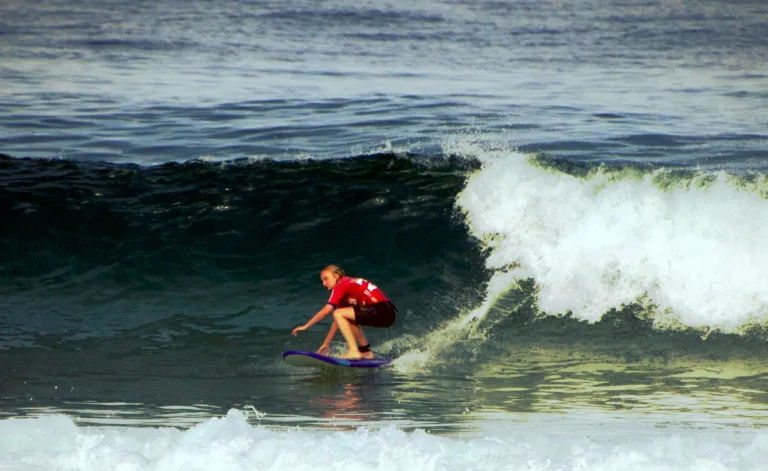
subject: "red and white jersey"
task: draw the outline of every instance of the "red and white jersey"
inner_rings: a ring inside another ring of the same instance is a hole
[[[354,306],[366,306],[389,300],[377,286],[362,278],[353,278],[345,276],[338,280],[332,291],[328,301],[334,308]]]

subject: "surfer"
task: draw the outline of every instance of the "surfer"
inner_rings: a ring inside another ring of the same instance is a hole
[[[377,286],[364,279],[346,276],[344,270],[334,264],[321,269],[320,276],[323,285],[331,294],[327,304],[305,324],[297,327],[292,332],[293,336],[319,322],[331,313],[334,319],[328,334],[316,353],[327,355],[330,349],[330,343],[339,329],[348,345],[348,350],[340,358],[355,359],[372,359],[374,355],[362,330],[362,326],[385,328],[389,327],[394,323],[397,309]]]

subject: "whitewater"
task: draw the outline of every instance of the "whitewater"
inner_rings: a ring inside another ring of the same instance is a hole
[[[532,277],[538,283],[540,308],[551,314],[571,313],[594,323],[609,309],[636,302],[652,303],[652,316],[657,325],[733,330],[767,320],[768,302],[766,266],[768,246],[761,229],[768,224],[765,177],[761,174],[750,180],[722,172],[692,171],[678,177],[673,170],[664,169],[640,171],[632,168],[615,171],[597,168],[585,175],[570,175],[534,163],[530,157],[515,151],[486,152],[477,149],[461,151],[480,156],[484,167],[471,176],[466,187],[458,197],[457,204],[467,215],[471,233],[486,243],[492,250],[485,263],[493,270],[515,265],[520,277]]]
[[[246,413],[232,409],[225,417],[212,419],[185,431],[174,429],[124,429],[112,427],[78,427],[67,417],[44,417],[37,419],[9,419],[0,425],[6,432],[12,427],[14,439],[4,441],[0,449],[2,469],[17,470],[56,469],[99,470],[235,470],[332,469],[349,466],[367,470],[425,469],[429,470],[490,469],[513,470],[686,470],[761,469],[766,457],[766,433],[751,433],[726,440],[714,433],[695,433],[688,430],[669,430],[662,437],[645,430],[620,431],[609,437],[573,437],[554,432],[531,434],[529,423],[498,436],[491,432],[481,438],[449,438],[432,435],[421,430],[407,433],[392,427],[371,430],[363,427],[351,432],[319,432],[299,430],[278,433],[248,422]]]

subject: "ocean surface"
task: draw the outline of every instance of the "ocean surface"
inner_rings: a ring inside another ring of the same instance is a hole
[[[768,3],[760,1],[585,0],[249,1],[3,0],[0,4],[0,470],[11,470],[573,470],[765,470],[768,450]],[[291,328],[307,321],[328,299],[318,271],[330,262],[379,285],[401,310],[393,328],[365,330],[377,355],[395,358],[392,367],[368,373],[288,367],[280,358],[285,349],[316,350],[328,330],[328,320],[293,338]]]

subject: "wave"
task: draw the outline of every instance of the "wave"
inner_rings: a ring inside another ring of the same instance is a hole
[[[559,332],[573,331],[573,323],[611,325],[612,333],[629,329],[691,330],[703,337],[718,332],[763,336],[768,310],[764,271],[766,246],[760,230],[768,220],[765,176],[758,174],[739,175],[623,164],[603,165],[550,158],[458,140],[432,155],[385,152],[334,160],[274,160],[194,161],[145,167],[135,165],[1,158],[4,185],[0,192],[0,217],[7,222],[0,235],[7,250],[0,255],[1,292],[10,301],[2,342],[7,348],[34,345],[36,335],[59,335],[66,339],[113,335],[149,324],[178,329],[190,318],[212,335],[259,328],[284,329],[303,320],[302,314],[318,307],[317,269],[335,262],[382,285],[406,312],[383,350],[403,358],[401,367],[455,351],[470,358],[492,347],[494,332],[524,326],[544,318],[557,318]]]

